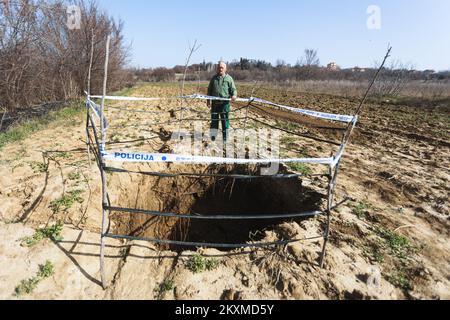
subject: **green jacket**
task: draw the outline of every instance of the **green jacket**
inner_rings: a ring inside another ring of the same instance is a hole
[[[237,90],[233,78],[227,74],[223,77],[216,74],[211,80],[208,89],[208,96],[211,96],[223,98],[230,98],[237,95]]]

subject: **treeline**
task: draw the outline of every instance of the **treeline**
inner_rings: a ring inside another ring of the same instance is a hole
[[[16,109],[51,101],[63,101],[79,97],[87,87],[87,78],[90,61],[91,49],[93,47],[92,82],[92,92],[99,93],[102,86],[106,40],[107,36],[111,35],[111,44],[108,88],[112,91],[133,80],[133,75],[124,69],[127,61],[128,51],[123,38],[123,23],[115,20],[99,8],[95,2],[88,0],[67,1],[63,0],[2,0],[0,4],[0,108],[13,113]]]
[[[305,55],[294,65],[288,64],[282,60],[278,60],[275,65],[267,61],[242,58],[228,63],[228,71],[236,81],[256,81],[281,83],[286,82],[312,80],[325,81],[331,80],[342,81],[369,81],[377,70],[377,67],[369,68],[352,68],[344,69],[320,66],[316,51],[309,49],[305,49]],[[432,70],[419,71],[410,66],[397,61],[393,61],[386,67],[382,71],[380,81],[388,84],[393,90],[406,81],[413,81],[417,80],[428,81],[450,81],[450,71],[442,72],[436,72]],[[184,72],[184,66],[176,66],[172,68],[138,69],[132,70],[136,79],[141,81],[160,82],[174,81],[181,80]],[[190,65],[188,69],[187,81],[208,81],[214,73],[217,65],[211,62],[202,62],[204,63]]]

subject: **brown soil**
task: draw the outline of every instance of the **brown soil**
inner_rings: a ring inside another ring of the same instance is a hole
[[[93,162],[89,165],[84,142],[84,116],[69,124],[50,126],[18,144],[6,145],[0,157],[0,258],[0,299],[15,299],[13,292],[19,281],[34,276],[39,265],[50,259],[55,264],[55,275],[42,282],[32,294],[20,298],[43,299],[218,299],[230,296],[246,299],[450,299],[448,182],[449,178],[449,105],[437,104],[431,107],[368,104],[365,109],[343,161],[337,189],[337,203],[349,195],[355,200],[340,207],[332,219],[331,238],[323,270],[317,267],[322,242],[317,239],[276,249],[227,250],[163,247],[144,242],[108,240],[106,265],[110,287],[104,292],[99,285],[98,244],[101,221],[101,188],[98,170]],[[230,179],[154,178],[137,174],[114,174],[108,174],[111,204],[120,206],[179,213],[220,214],[293,212],[322,207],[326,179],[307,178],[286,180],[270,180],[234,181]],[[322,234],[325,225],[322,218],[296,220],[220,223],[193,221],[189,224],[172,219],[116,213],[111,214],[111,230],[116,233],[191,241],[224,242],[272,241],[289,238],[308,238]],[[170,152],[173,148],[170,137],[179,124],[162,124],[178,115],[176,101],[158,104],[155,114],[141,114],[110,111],[111,126],[108,149],[113,150]],[[322,95],[310,95],[262,88],[256,95],[271,101],[327,112],[351,114],[357,105],[358,100]],[[300,138],[284,133],[282,137],[282,155],[286,157],[303,156],[327,156],[337,149],[320,142]],[[273,119],[273,110],[254,111],[252,117],[273,125],[279,125],[281,120],[295,122],[294,130],[305,131],[324,139],[337,139],[340,131],[320,129],[313,123],[284,112]],[[20,239],[33,233],[35,228],[50,225],[61,219],[65,223],[63,243],[54,243],[46,239],[32,248],[20,247]],[[221,172],[222,166],[150,165],[115,165],[132,170],[168,172]],[[218,260],[218,269],[195,274],[187,268],[187,260],[195,251]],[[177,88],[168,86],[145,86],[134,90],[136,96],[168,96],[177,94]],[[55,209],[55,201],[75,190],[80,190],[81,201]],[[174,288],[166,292],[159,289],[166,280],[173,280]],[[229,168],[225,170],[256,171],[255,167]],[[241,96],[249,96],[250,87],[241,86]],[[323,173],[323,168],[310,167],[316,173]],[[205,106],[192,106],[200,110],[208,112]],[[40,170],[38,164],[48,165],[47,170]],[[231,124],[241,128],[243,120]],[[184,118],[198,116],[187,112]],[[120,107],[134,107],[131,103]],[[250,122],[249,128],[259,124]]]

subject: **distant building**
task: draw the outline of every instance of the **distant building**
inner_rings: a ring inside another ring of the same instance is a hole
[[[208,72],[212,72],[214,70],[214,66],[215,67],[213,63],[207,63],[206,66],[206,71]]]
[[[335,62],[331,62],[327,65],[327,69],[332,71],[336,71],[340,70],[340,68]]]
[[[352,71],[353,72],[360,72],[362,73],[366,71],[366,70],[365,68],[361,68],[357,66],[353,68]]]

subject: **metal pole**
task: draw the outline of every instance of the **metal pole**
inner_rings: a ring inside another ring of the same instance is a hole
[[[334,179],[333,170],[331,166],[330,165],[329,172],[329,183],[328,187],[327,208],[327,223],[325,232],[324,237],[324,241],[322,251],[320,258],[320,263],[319,261],[320,268],[323,268],[325,255],[326,251],[326,248],[329,236],[331,218],[332,198],[333,181]]]
[[[247,125],[248,121],[248,117],[249,109],[251,105],[254,100],[253,98],[254,92],[255,91],[257,82],[255,82],[255,86],[252,89],[251,96],[250,100],[248,104],[245,108],[246,110],[244,126],[243,138],[243,142],[241,148],[243,150],[244,150],[244,146],[246,141],[245,142],[246,137]]]
[[[246,112],[245,117],[244,124],[243,141],[241,147],[242,151],[245,151],[244,146],[245,148],[246,140],[246,135],[248,119],[248,115],[249,109],[253,101],[252,99],[245,108],[246,108]]]
[[[107,187],[106,180],[106,174],[104,169],[105,165],[105,161],[103,157],[103,153],[105,149],[106,132],[104,126],[104,108],[107,85],[108,68],[109,58],[110,36],[108,36],[106,43],[106,54],[104,71],[103,90],[103,94],[101,106],[101,134],[100,159],[101,168],[100,169],[101,173],[102,191],[102,228],[101,239],[100,258],[100,262],[101,280],[103,289],[106,289],[107,285],[104,262],[105,236],[107,232],[108,225],[108,221],[107,212],[105,208],[108,206]]]
[[[324,238],[324,242],[323,249],[321,254],[320,263],[320,267],[323,268],[325,255],[326,253],[326,248],[329,238],[330,233],[331,215],[333,208],[334,196],[337,178],[339,171],[340,165],[340,161],[339,161],[334,169],[330,166],[330,181],[328,189],[328,193],[327,216],[327,224]]]

